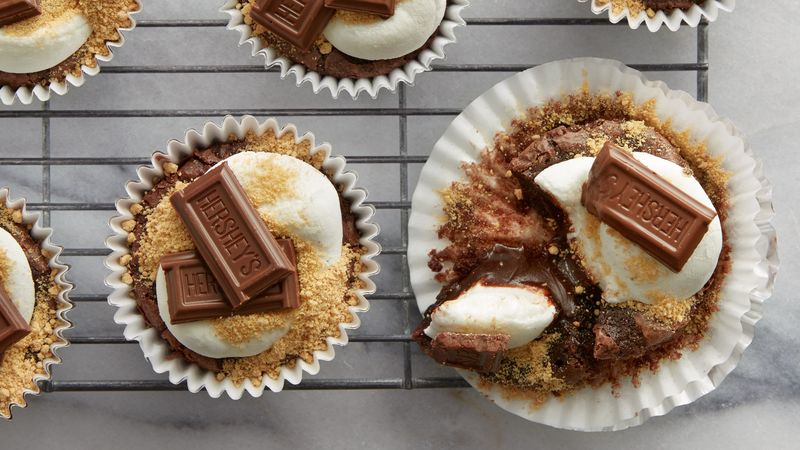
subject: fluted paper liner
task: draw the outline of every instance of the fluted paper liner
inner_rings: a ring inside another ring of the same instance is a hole
[[[243,116],[239,120],[227,115],[220,125],[208,121],[199,131],[192,129],[187,131],[182,141],[171,140],[168,144],[166,153],[153,153],[151,166],[142,166],[137,171],[140,180],[127,182],[126,189],[129,197],[115,202],[119,215],[111,219],[110,225],[114,233],[105,243],[112,251],[104,263],[112,272],[105,280],[113,290],[107,301],[118,309],[114,316],[115,322],[124,326],[125,339],[138,341],[146,358],[157,373],[168,372],[170,382],[178,384],[185,380],[189,390],[194,393],[204,388],[211,397],[218,398],[224,391],[233,399],[240,399],[245,391],[254,397],[260,397],[266,388],[275,392],[282,391],[285,382],[300,384],[304,371],[314,376],[320,369],[319,362],[333,360],[335,353],[333,345],[345,346],[348,342],[347,330],[357,329],[361,323],[356,313],[367,312],[369,305],[365,296],[375,292],[375,285],[369,278],[379,272],[379,266],[374,260],[381,250],[374,239],[379,232],[378,226],[370,222],[375,208],[364,204],[368,192],[355,186],[357,179],[356,173],[345,171],[346,160],[340,156],[331,156],[331,146],[326,143],[317,145],[313,133],[299,135],[294,125],[281,126],[271,118],[262,123],[251,116]],[[133,218],[130,206],[141,201],[144,193],[163,177],[162,163],[171,162],[178,164],[197,149],[201,149],[215,143],[226,143],[231,135],[243,139],[249,131],[261,136],[269,130],[279,137],[288,134],[295,135],[296,142],[309,141],[312,155],[321,152],[326,156],[322,168],[333,174],[330,178],[335,185],[343,188],[342,195],[351,202],[351,210],[356,217],[356,225],[361,234],[360,244],[368,250],[361,260],[364,269],[358,276],[365,286],[357,292],[359,303],[348,308],[351,314],[351,322],[339,324],[340,337],[326,337],[327,346],[325,350],[313,352],[313,361],[309,363],[298,357],[295,367],[282,366],[277,380],[263,374],[261,385],[255,386],[249,378],[237,385],[229,379],[217,380],[215,373],[202,368],[181,358],[168,358],[172,350],[158,332],[147,324],[138,310],[129,285],[121,280],[127,269],[119,263],[120,257],[128,253],[127,232],[123,230],[122,223]]]
[[[1,188],[0,193],[0,201],[9,209],[22,211],[22,223],[33,225],[29,232],[35,241],[40,245],[42,250],[49,253],[48,265],[51,269],[56,271],[55,282],[61,289],[57,297],[57,305],[56,316],[58,323],[53,332],[60,339],[51,345],[53,356],[44,360],[43,364],[45,373],[35,375],[33,379],[34,386],[23,390],[23,403],[10,403],[9,408],[5,410],[0,410],[0,419],[11,419],[13,408],[18,407],[23,408],[27,406],[27,396],[40,394],[38,382],[51,380],[51,366],[61,363],[60,349],[68,346],[69,342],[64,336],[64,332],[73,327],[66,317],[66,312],[72,309],[72,304],[69,300],[69,294],[73,287],[64,277],[69,268],[58,260],[63,249],[50,241],[53,229],[41,226],[39,222],[40,213],[27,211],[25,199],[12,199],[8,188]]]
[[[672,31],[676,31],[684,24],[696,28],[704,18],[709,22],[716,21],[720,12],[732,12],[735,7],[736,0],[707,0],[702,4],[696,4],[685,10],[676,8],[670,11],[655,11],[655,15],[651,18],[646,11],[641,11],[638,15],[634,15],[627,7],[615,13],[609,0],[603,3],[597,0],[591,0],[591,10],[595,14],[600,15],[607,13],[610,21],[615,24],[626,18],[631,29],[637,29],[643,22],[651,32],[657,32],[663,25]],[[584,3],[590,0],[577,0]]]
[[[37,84],[33,87],[23,86],[16,88],[6,85],[0,86],[0,102],[9,106],[14,104],[17,98],[23,104],[31,104],[35,98],[43,102],[50,100],[52,94],[64,95],[69,91],[70,86],[79,87],[86,83],[87,76],[92,77],[100,73],[100,62],[110,62],[114,55],[112,49],[122,47],[125,41],[124,32],[133,30],[136,25],[133,15],[141,11],[141,0],[136,0],[139,5],[138,10],[127,13],[131,23],[130,27],[118,28],[120,39],[116,41],[109,41],[105,43],[109,51],[108,55],[95,54],[95,59],[98,63],[93,67],[81,64],[81,73],[77,76],[71,73],[67,74],[63,81],[48,80],[45,85]]]
[[[423,170],[413,197],[410,221],[408,257],[411,281],[421,312],[433,303],[441,287],[427,266],[428,252],[433,248],[442,249],[446,244],[435,235],[442,216],[442,207],[438,191],[463,178],[460,163],[477,161],[482,150],[492,145],[496,133],[507,129],[513,119],[524,114],[530,108],[578,91],[586,81],[592,93],[631,92],[637,104],[655,98],[657,115],[663,120],[671,119],[674,130],[688,130],[693,141],[707,143],[709,154],[723,157],[722,167],[733,174],[728,187],[730,202],[729,218],[725,223],[731,246],[732,267],[722,286],[718,311],[709,323],[709,331],[697,351],[686,350],[679,361],[662,361],[658,372],[643,371],[639,389],[624,379],[618,397],[614,397],[608,384],[597,389],[585,388],[561,399],[552,397],[539,408],[532,408],[529,401],[505,399],[496,388],[482,388],[475,373],[460,371],[467,381],[502,408],[529,420],[561,428],[586,431],[617,430],[640,424],[651,417],[665,414],[676,406],[689,403],[714,389],[736,365],[753,337],[754,325],[762,316],[762,304],[771,294],[777,269],[776,238],[772,224],[771,187],[742,135],[729,121],[719,118],[710,105],[697,101],[685,92],[671,90],[663,82],[649,81],[639,72],[611,60],[580,58],[549,63],[520,73],[498,84],[475,100],[455,119],[435,146]]]
[[[417,74],[432,70],[432,62],[445,58],[445,46],[456,42],[454,31],[456,27],[467,25],[461,16],[461,11],[469,5],[469,0],[453,0],[447,7],[444,18],[438,29],[438,34],[427,49],[423,50],[414,61],[411,61],[401,68],[395,69],[388,74],[369,78],[337,78],[312,71],[304,66],[278,54],[275,50],[269,47],[257,36],[253,36],[251,27],[245,23],[242,11],[236,8],[237,0],[227,0],[221,11],[230,15],[227,29],[239,31],[241,35],[239,45],[250,43],[253,56],[262,55],[265,59],[267,68],[275,66],[279,68],[282,79],[291,74],[295,75],[297,87],[309,82],[315,94],[327,89],[335,99],[342,93],[347,93],[355,100],[363,91],[375,100],[382,89],[394,92],[401,83],[412,85]]]

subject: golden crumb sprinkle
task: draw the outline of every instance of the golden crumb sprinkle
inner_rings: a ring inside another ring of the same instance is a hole
[[[144,233],[139,243],[139,247],[136,253],[139,261],[141,276],[153,281],[156,279],[157,271],[161,258],[165,255],[195,249],[188,231],[170,202],[170,195],[185,188],[188,183],[177,182],[174,188],[166,194],[149,214]]]
[[[33,315],[30,323],[31,333],[8,348],[0,360],[0,417],[9,417],[10,413],[9,408],[12,403],[24,406],[26,402],[23,396],[24,391],[38,392],[38,387],[33,378],[46,376],[45,363],[53,360],[52,345],[66,343],[54,333],[56,328],[66,325],[57,315],[56,307],[60,306],[59,294],[62,288],[55,282],[55,274],[49,273],[34,276],[35,300]],[[14,217],[19,210],[11,211],[0,205],[0,226],[9,232],[15,239],[19,240],[19,234],[28,232],[19,227]],[[3,280],[8,269],[8,259],[3,255],[4,268],[0,269]],[[39,252],[45,255],[39,247]]]

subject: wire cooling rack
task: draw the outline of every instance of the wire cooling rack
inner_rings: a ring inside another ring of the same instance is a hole
[[[69,118],[90,120],[100,118],[165,118],[188,117],[197,118],[198,127],[206,117],[221,117],[227,114],[242,115],[293,117],[352,116],[396,118],[399,136],[398,149],[391,149],[391,154],[371,154],[347,155],[347,150],[335,149],[346,154],[349,164],[358,164],[360,173],[370,170],[399,173],[399,189],[394,199],[369,199],[378,211],[392,211],[388,216],[394,222],[399,216],[399,225],[378,221],[382,228],[399,228],[399,245],[384,244],[383,254],[399,260],[397,272],[387,276],[400,278],[392,283],[379,283],[378,292],[368,298],[374,305],[378,302],[397,302],[402,315],[402,333],[366,334],[351,332],[350,342],[401,346],[402,371],[391,377],[360,375],[356,366],[346,377],[308,377],[298,386],[287,384],[286,389],[407,389],[465,387],[466,383],[449,370],[435,372],[436,376],[421,376],[416,368],[424,358],[415,358],[416,349],[408,336],[419,318],[409,280],[405,254],[408,240],[407,226],[412,188],[410,184],[409,166],[423,164],[428,156],[409,151],[409,119],[439,116],[451,117],[460,113],[460,107],[408,107],[408,87],[401,85],[397,94],[397,106],[386,108],[359,107],[340,109],[335,102],[323,108],[199,109],[56,109],[46,102],[37,109],[0,110],[0,130],[6,129],[11,119],[41,119],[41,156],[31,157],[40,151],[33,148],[22,157],[10,157],[0,149],[0,166],[15,166],[28,171],[41,167],[41,201],[28,203],[29,209],[42,211],[44,224],[50,226],[52,212],[73,211],[98,212],[115,210],[113,202],[66,202],[54,200],[54,171],[63,167],[94,166],[134,166],[150,164],[149,157],[54,157],[51,121]],[[186,390],[185,384],[173,385],[164,377],[149,379],[60,379],[57,367],[52,381],[41,382],[43,392],[72,391],[153,391]],[[633,61],[626,61],[631,67],[648,72],[682,72],[696,75],[696,96],[706,101],[708,90],[708,23],[701,23],[692,39],[697,48],[695,61],[637,64]],[[105,74],[161,74],[172,76],[183,74],[243,74],[264,72],[263,65],[191,65],[169,66],[144,64],[140,65],[114,65],[103,68],[99,79]],[[569,30],[587,26],[627,27],[625,24],[613,25],[604,18],[470,18],[467,27],[486,27],[498,32],[514,27],[565,27]],[[95,346],[109,343],[116,349],[126,345],[136,345],[125,340],[117,328],[116,335],[84,331],[92,328],[73,313],[74,328],[68,336],[73,346]],[[529,68],[530,64],[462,63],[440,62],[434,66],[437,73],[465,73],[471,76],[494,72],[515,72]],[[172,29],[225,27],[225,20],[141,20],[136,27],[167,32]],[[66,247],[63,255],[72,265],[72,270],[96,271],[100,268],[81,268],[83,256],[101,258],[109,253],[106,248],[72,248],[69,242],[55,242]],[[77,310],[106,302],[106,294],[83,293],[71,295]],[[309,90],[308,86],[294,87],[292,81],[284,80],[280,88]],[[338,349],[337,359],[350,349]],[[90,292],[103,292],[102,287],[94,286]],[[361,321],[368,321],[370,313],[365,313]],[[471,31],[459,29],[461,37]],[[178,136],[182,129],[177,129],[174,136]],[[349,103],[349,98],[338,102]]]

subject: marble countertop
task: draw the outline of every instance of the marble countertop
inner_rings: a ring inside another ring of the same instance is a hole
[[[234,401],[185,392],[55,392],[31,399],[28,409],[15,409],[13,421],[2,423],[1,449],[24,448],[92,449],[311,448],[349,449],[618,448],[682,449],[797,448],[800,405],[800,306],[793,293],[800,292],[799,202],[794,195],[800,167],[800,89],[797,84],[800,63],[799,4],[796,0],[738,1],[737,9],[710,26],[710,102],[721,115],[731,118],[747,135],[773,186],[782,270],[755,337],[736,370],[715,391],[693,403],[627,431],[600,434],[561,431],[522,420],[492,405],[471,389],[293,391]],[[103,73],[49,105],[52,110],[186,109],[243,110],[262,108],[353,108],[398,107],[398,96],[384,93],[375,101],[367,98],[333,101],[327,93],[315,96],[307,86],[298,88],[275,73]],[[458,43],[448,48],[448,63],[535,64],[573,56],[611,57],[630,64],[695,61],[695,31],[657,32],[606,26],[474,26],[457,30]],[[150,118],[146,117],[50,118],[50,156],[145,158],[188,128],[201,125],[205,117]],[[254,65],[248,48],[237,48],[238,34],[219,27],[164,28],[151,25],[128,32],[126,45],[117,52],[111,66]],[[332,143],[336,153],[398,155],[398,118],[372,115],[330,117],[292,116],[288,120]],[[56,380],[160,380],[135,344],[73,345],[62,353],[65,363],[55,369]],[[52,202],[111,202],[124,194],[123,182],[135,176],[135,165],[104,166],[58,165],[50,167]],[[419,75],[415,86],[407,89],[407,106],[461,108],[511,72],[436,72]],[[318,378],[403,377],[401,343],[352,343],[324,365]],[[587,5],[568,0],[474,0],[467,17],[592,17]],[[103,248],[110,211],[53,211],[54,241],[70,248]],[[40,157],[43,146],[42,121],[37,117],[0,118],[1,157]],[[216,11],[222,0],[145,1],[140,19],[226,19]],[[72,335],[119,336],[122,330],[112,320],[114,309],[101,302],[81,303],[71,315],[77,326]],[[397,165],[353,165],[374,202],[399,198],[401,185]],[[100,256],[66,256],[78,294],[103,295],[108,292],[102,281],[106,273]],[[359,334],[402,333],[408,319],[399,302],[374,301]],[[0,183],[34,202],[43,200],[42,166],[0,166]],[[408,153],[425,155],[453,117],[411,117],[408,121]],[[376,216],[383,229],[380,241],[388,247],[401,246],[398,210],[380,210]],[[380,287],[397,291],[400,255],[383,255]],[[693,72],[649,73],[679,89],[696,92]],[[414,352],[415,375],[453,376],[454,372],[433,366]],[[421,165],[409,164],[409,194]],[[42,104],[12,107],[19,110],[41,109]]]

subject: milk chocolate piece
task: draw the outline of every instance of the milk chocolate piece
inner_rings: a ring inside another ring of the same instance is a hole
[[[294,308],[299,306],[299,284],[296,272],[290,275],[238,309],[233,309],[207,266],[195,251],[170,254],[161,259],[160,264],[165,273],[167,286],[169,311],[171,323],[182,323],[234,315],[242,315],[272,311],[281,308]],[[278,243],[293,263],[297,260],[293,245],[290,239],[279,239]]]
[[[0,0],[0,26],[3,26],[18,22],[35,16],[41,13],[39,2],[39,0]]]
[[[223,162],[195,180],[183,190],[172,195],[170,201],[186,226],[198,251],[214,276],[229,302],[236,309],[291,274],[295,268],[267,228],[228,165]]]
[[[507,348],[509,335],[471,334],[463,333],[441,332],[433,339],[430,345],[429,353],[432,358],[440,363],[456,367],[473,370],[483,373],[491,373],[497,371]]]
[[[325,0],[258,0],[251,8],[250,16],[255,21],[301,50],[307,51],[321,34],[325,27],[332,17],[336,10],[325,7]]]
[[[333,9],[350,11],[375,14],[385,18],[393,16],[397,0],[325,0],[325,6]]]
[[[4,288],[0,285],[0,355],[11,346],[29,334],[31,330],[29,325],[19,311]]]
[[[716,212],[688,195],[648,168],[629,153],[608,141],[596,158],[582,192],[582,202],[588,211],[638,245],[648,253],[675,272],[679,273],[703,237]]]

